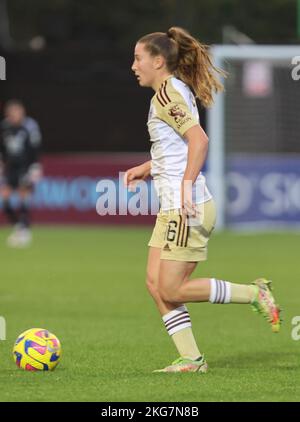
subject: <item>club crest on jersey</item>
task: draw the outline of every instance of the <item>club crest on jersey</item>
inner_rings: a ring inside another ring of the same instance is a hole
[[[185,117],[186,115],[186,113],[182,110],[180,108],[177,104],[170,108],[170,109],[168,113],[171,117],[174,117],[175,121],[178,123],[180,119]]]
[[[177,125],[178,130],[180,127],[191,119],[188,115],[188,117],[186,117],[186,112],[181,109],[178,104],[176,104],[169,109],[168,114],[176,120],[174,121],[178,124]]]

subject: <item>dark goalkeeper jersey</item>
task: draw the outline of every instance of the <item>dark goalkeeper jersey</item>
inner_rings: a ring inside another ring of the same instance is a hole
[[[34,163],[38,162],[38,159],[41,141],[41,135],[39,127],[36,121],[32,118],[26,117],[20,126],[12,126],[5,118],[0,124],[0,160],[4,163],[6,172],[22,169],[22,170],[26,170]]]

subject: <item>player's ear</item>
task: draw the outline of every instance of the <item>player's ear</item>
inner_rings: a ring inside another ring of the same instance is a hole
[[[156,70],[161,69],[165,64],[165,60],[163,56],[162,55],[159,55],[155,56],[154,62],[154,66]]]

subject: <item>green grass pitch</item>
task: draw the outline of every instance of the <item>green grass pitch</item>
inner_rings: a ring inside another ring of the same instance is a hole
[[[260,276],[273,279],[276,297],[284,309],[284,322],[280,334],[273,334],[265,319],[253,313],[249,305],[229,305],[193,304],[189,306],[195,336],[209,363],[210,371],[206,374],[153,374],[152,370],[165,366],[177,357],[173,343],[166,333],[154,304],[147,292],[144,284],[147,253],[147,243],[151,228],[98,227],[85,228],[35,227],[33,247],[23,250],[8,249],[5,244],[8,228],[0,229],[0,313],[7,321],[7,339],[0,342],[0,367],[1,401],[136,401],[157,402],[188,401],[192,402],[211,401],[298,401],[300,397],[300,342],[292,339],[292,318],[300,313],[300,276],[299,251],[300,235],[296,233],[260,234],[247,235],[231,233],[214,234],[209,244],[209,260],[198,266],[194,276],[212,276],[230,281],[246,283]],[[11,351],[16,337],[24,330],[33,327],[47,328],[60,338],[63,349],[62,361],[54,372],[32,373],[20,370],[14,364]]]

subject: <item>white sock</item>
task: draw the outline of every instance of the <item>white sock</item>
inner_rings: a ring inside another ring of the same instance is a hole
[[[171,311],[167,314],[162,317],[164,323],[169,335],[171,336],[175,333],[185,328],[190,327],[191,327],[191,321],[188,310],[187,310],[186,306],[183,305]]]
[[[197,359],[201,357],[201,353],[198,348],[197,344],[192,331],[190,317],[187,309],[184,305],[172,311],[162,317],[167,330],[173,341],[176,347],[178,352],[181,357],[188,358],[193,360]]]
[[[219,280],[215,279],[211,279],[211,287],[209,301],[212,303],[218,303],[223,304],[230,303],[231,299],[231,283],[227,281]]]

